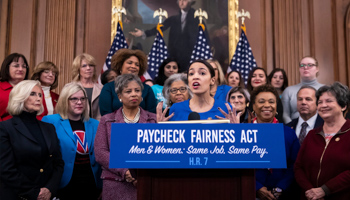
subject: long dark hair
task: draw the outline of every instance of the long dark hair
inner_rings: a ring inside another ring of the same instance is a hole
[[[160,66],[159,69],[157,78],[155,80],[155,84],[157,84],[163,86],[164,84],[164,83],[168,77],[166,77],[164,73],[164,69],[167,64],[171,62],[176,62],[179,70],[180,68],[179,63],[173,58],[168,58],[164,60]]]
[[[284,89],[288,87],[288,78],[286,74],[285,70],[284,70],[280,68],[276,68],[272,70],[268,77],[269,82],[271,83],[271,81],[273,77],[276,72],[282,72],[283,77],[284,79],[283,84],[281,88],[281,89],[283,93]]]

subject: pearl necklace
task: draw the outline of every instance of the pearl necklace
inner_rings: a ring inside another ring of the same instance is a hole
[[[137,123],[139,121],[140,115],[140,108],[139,108],[137,113],[133,120],[128,119],[125,114],[123,109],[122,108],[122,112],[125,124],[126,123]]]

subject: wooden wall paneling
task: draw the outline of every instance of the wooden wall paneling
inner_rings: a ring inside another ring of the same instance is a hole
[[[334,62],[333,55],[334,47],[333,42],[334,44],[333,38],[332,21],[331,0],[326,0],[322,1],[313,1],[314,19],[314,35],[315,41],[314,46],[315,52],[315,56],[319,63],[319,68],[320,72],[318,77],[318,81],[325,84],[329,84],[334,82],[334,73],[333,69],[334,67],[333,60]]]
[[[11,2],[14,4],[12,5],[11,16],[11,25],[10,32],[8,54],[16,52],[23,54],[26,58],[30,65],[31,71],[34,66],[32,66],[30,59],[31,42],[32,36],[32,28],[33,0],[16,0]]]
[[[37,26],[38,4],[38,0],[33,0],[32,8],[32,16],[31,33],[31,40],[30,53],[29,51],[30,56],[29,60],[30,60],[29,66],[31,66],[29,76],[31,76],[31,75],[36,64],[36,46],[37,30]],[[29,77],[30,80],[31,77]]]
[[[37,5],[36,3],[37,9],[36,7],[37,12],[36,23],[36,31],[35,48],[33,52],[35,52],[35,65],[37,65],[39,63],[44,61],[45,45],[45,41],[46,21],[46,15],[47,1],[45,0],[37,0]]]
[[[74,57],[75,47],[75,32],[76,10],[76,1],[70,0],[51,0],[47,2],[46,25],[45,55],[43,59],[54,62],[60,71],[58,89],[57,87],[56,92],[59,92],[66,83],[71,82],[71,65]]]
[[[333,53],[333,64],[334,80],[339,80],[339,73],[338,73],[340,68],[339,63],[338,57],[339,55],[338,40],[338,36],[337,21],[336,0],[333,0],[330,2],[331,6],[331,12],[332,28],[333,32],[332,36],[333,48],[332,55]]]
[[[259,67],[265,68],[263,69],[267,70],[267,63],[266,40],[266,24],[267,26],[266,19],[266,0],[264,0],[259,2],[261,2],[260,10],[261,25],[260,23],[261,31],[261,66]]]
[[[347,71],[343,74],[346,74],[347,78],[347,82],[344,84],[347,84],[350,88],[350,2],[347,8],[345,20],[345,30],[346,48],[346,63],[347,65],[344,71]]]
[[[335,22],[334,20],[333,24],[335,25],[336,32],[335,34],[335,41],[337,49],[337,54],[333,57],[335,57],[337,61],[336,65],[338,69],[334,70],[335,76],[335,80],[337,80],[344,84],[350,85],[349,84],[350,80],[350,77],[347,75],[349,70],[349,64],[346,59],[350,57],[346,55],[347,51],[346,44],[346,31],[347,25],[346,27],[347,12],[350,8],[350,0],[333,0],[334,5],[335,3],[333,13]]]
[[[11,1],[7,0],[1,0],[0,3],[1,8],[0,9],[0,59],[1,63],[8,54],[9,45],[10,31],[10,25],[11,19],[9,9],[11,6]]]
[[[99,1],[91,0],[87,0],[86,11],[86,18],[85,25],[86,23],[85,32],[85,52],[91,54],[96,60],[97,67],[96,68],[96,73],[100,74],[102,68],[111,45],[110,34],[111,36],[111,20],[112,2],[111,0]],[[124,25],[127,26],[127,24]]]
[[[273,50],[274,44],[274,33],[273,14],[273,1],[271,0],[266,0],[265,3],[266,13],[265,11],[266,20],[265,18],[266,30],[266,38],[265,36],[266,44],[266,50],[265,48],[266,54],[266,62],[267,68],[266,68],[268,72],[271,72],[276,65],[275,66],[274,57],[274,48]]]
[[[85,26],[86,8],[86,0],[77,0],[77,4],[76,21],[76,28],[75,33],[76,31],[75,42],[75,53],[74,57],[75,57],[80,54],[84,53],[86,48],[85,43],[86,43],[85,38]]]
[[[262,21],[261,16],[261,8],[263,1],[249,0],[240,0],[239,3],[239,10],[243,9],[250,12],[251,18],[252,19],[247,19],[245,20],[247,36],[249,42],[255,59],[257,64],[257,66],[262,67],[262,50],[263,52],[262,45],[262,32],[261,25]]]

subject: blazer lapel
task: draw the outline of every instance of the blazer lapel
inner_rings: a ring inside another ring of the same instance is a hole
[[[61,125],[64,129],[66,134],[71,138],[74,143],[76,143],[76,141],[73,135],[73,132],[70,124],[68,119],[65,120],[61,119],[62,121],[60,123]]]
[[[13,116],[13,121],[15,129],[20,133],[29,139],[36,143],[38,143],[34,136],[31,134],[25,125],[20,118],[19,118],[15,116],[14,118]]]
[[[52,137],[51,139],[49,132],[50,134],[50,131],[48,127],[49,126],[44,126],[44,124],[39,121],[39,125],[40,127],[44,138],[49,151],[51,154],[51,145]]]

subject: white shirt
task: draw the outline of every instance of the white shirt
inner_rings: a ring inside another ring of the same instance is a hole
[[[306,129],[306,136],[310,130],[314,128],[317,117],[317,112],[315,115],[310,118],[306,121],[308,125]],[[298,123],[297,123],[295,131],[298,138],[299,138],[302,123],[305,122],[299,115],[298,119]]]
[[[50,87],[48,86],[42,86],[42,91],[43,89],[45,99],[46,107],[48,111],[48,115],[53,114],[54,109],[53,105],[50,91]]]
[[[182,10],[181,11],[181,24],[182,32],[186,24],[186,17],[188,12],[186,12]]]

